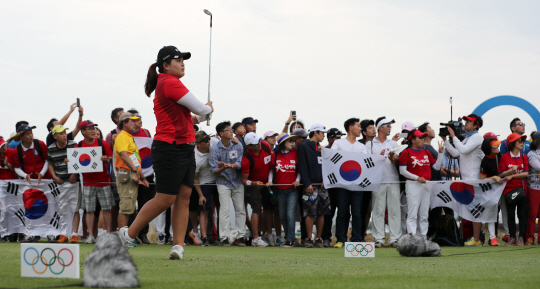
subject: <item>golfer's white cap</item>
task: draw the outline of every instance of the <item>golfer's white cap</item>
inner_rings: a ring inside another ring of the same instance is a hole
[[[316,123],[312,125],[310,129],[310,132],[318,131],[326,133],[329,131],[320,123]]]
[[[260,137],[255,134],[257,133],[251,132],[247,134],[246,134],[244,138],[244,141],[246,145],[254,145],[259,143],[261,139]]]

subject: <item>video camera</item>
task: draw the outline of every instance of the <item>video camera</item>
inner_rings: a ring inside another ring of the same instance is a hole
[[[457,138],[461,141],[465,140],[466,133],[463,122],[461,117],[456,121],[451,120],[447,123],[440,123],[441,127],[439,131],[439,136],[443,137],[448,136],[449,136],[449,132],[447,127],[449,127],[453,129]]]

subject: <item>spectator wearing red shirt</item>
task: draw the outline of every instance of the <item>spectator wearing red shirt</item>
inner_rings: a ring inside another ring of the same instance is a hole
[[[22,178],[27,180],[30,185],[31,183],[31,179],[37,179],[39,185],[42,178],[50,180],[51,176],[48,172],[48,168],[47,155],[48,149],[45,143],[39,140],[35,140],[33,137],[33,130],[35,126],[30,127],[29,125],[21,125],[17,130],[17,134],[14,138],[15,141],[19,141],[21,142],[16,148],[14,153],[10,157],[10,162],[13,166],[17,174]]]
[[[252,210],[251,220],[253,239],[252,246],[260,247],[264,247],[268,245],[259,235],[259,217],[262,211],[261,206],[266,210],[271,210],[277,205],[272,203],[268,186],[272,184],[268,182],[268,178],[271,159],[271,154],[269,145],[265,142],[261,142],[261,138],[252,131],[245,136],[244,140],[247,147],[244,153],[241,166],[241,181],[245,187],[246,193],[250,195],[250,203]]]
[[[277,184],[275,192],[278,202],[279,213],[285,233],[286,242],[280,245],[283,247],[293,247],[296,239],[295,232],[296,210],[298,199],[298,192],[297,187],[300,186],[300,175],[297,169],[297,152],[292,149],[293,145],[298,136],[291,136],[285,133],[281,133],[277,138],[278,145],[276,151],[272,154],[272,158],[270,164],[271,169],[268,178],[268,182]]]
[[[151,157],[156,179],[156,196],[143,207],[130,227],[122,227],[118,234],[127,250],[140,231],[156,217],[172,205],[173,246],[169,255],[170,259],[182,259],[184,252],[183,246],[189,218],[189,202],[194,182],[196,164],[194,151],[195,139],[194,123],[206,120],[208,115],[213,112],[212,103],[203,104],[188,90],[180,80],[185,74],[184,60],[191,58],[190,52],[183,53],[173,46],[166,46],[159,51],[156,63],[152,64],[149,68],[145,85],[145,92],[149,98],[155,89],[154,106],[154,112],[157,122],[156,132],[152,146]],[[197,115],[192,116],[191,111]],[[158,76],[156,69],[160,72]]]
[[[528,211],[528,204],[526,195],[527,181],[529,166],[528,156],[521,153],[526,139],[526,135],[520,135],[516,133],[512,133],[507,138],[507,144],[508,152],[503,155],[500,160],[498,169],[499,175],[507,183],[503,191],[505,198],[506,206],[508,214],[508,222],[510,238],[506,245],[511,246],[516,245],[516,231],[515,212],[517,207],[517,214],[519,221],[519,237],[517,243],[518,247],[524,245],[524,240],[526,236]]]
[[[109,234],[111,231],[111,223],[112,219],[111,210],[115,203],[110,185],[111,179],[108,171],[108,167],[113,155],[108,143],[96,138],[95,130],[97,125],[88,120],[81,122],[80,127],[84,140],[78,143],[75,147],[101,147],[102,154],[103,168],[102,172],[82,173],[83,179],[82,207],[86,212],[85,216],[88,228],[93,228],[95,220],[96,201],[99,201],[102,210],[105,228]],[[96,237],[91,229],[89,235],[84,243],[91,244],[95,243]]]
[[[440,170],[443,149],[445,148],[439,143],[439,155],[436,161],[429,151],[423,148],[424,140],[428,133],[423,133],[416,129],[410,131],[407,138],[409,147],[402,152],[399,159],[400,173],[407,179],[406,184],[406,193],[408,209],[407,218],[407,229],[408,233],[426,236],[428,228],[428,218],[430,206],[430,200],[431,194],[426,182],[431,180],[431,169]]]
[[[12,166],[8,161],[10,157],[15,151],[14,149],[9,149],[7,145],[7,143],[4,139],[0,137],[0,180],[3,180],[18,179],[18,177],[14,170]]]

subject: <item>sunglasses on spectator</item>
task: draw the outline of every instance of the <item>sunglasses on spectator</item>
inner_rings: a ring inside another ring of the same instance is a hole
[[[389,124],[383,124],[385,125],[381,125],[381,127],[384,127],[391,128],[391,125]]]
[[[85,127],[84,130],[97,130],[97,127],[93,126],[91,127]]]
[[[523,141],[520,137],[520,139],[516,140],[517,143],[523,143]]]
[[[415,137],[418,139],[424,140],[425,137],[423,136],[421,137]]]
[[[514,126],[525,126],[525,123],[521,122],[514,124]]]

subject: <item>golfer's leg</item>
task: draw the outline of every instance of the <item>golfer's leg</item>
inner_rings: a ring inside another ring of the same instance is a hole
[[[176,197],[172,211],[171,218],[172,225],[173,229],[173,245],[183,245],[184,243],[185,233],[187,229],[189,218],[189,202],[192,190],[192,187],[187,185],[182,184],[180,192]],[[150,223],[148,221],[146,224]]]
[[[173,195],[164,194],[157,192],[155,198],[146,203],[144,207],[140,211],[136,218],[132,224],[128,229],[128,236],[133,239],[137,236],[140,231],[150,222],[168,208],[174,203],[177,196]]]

